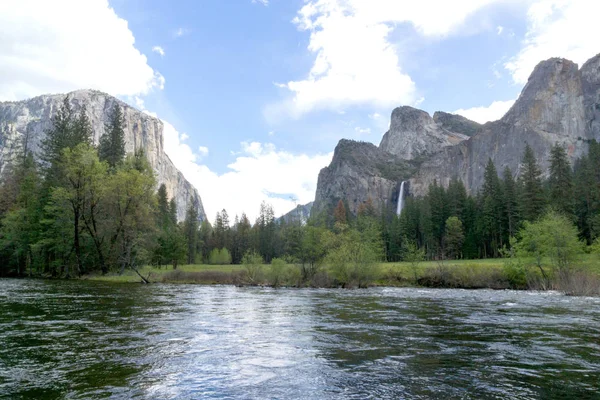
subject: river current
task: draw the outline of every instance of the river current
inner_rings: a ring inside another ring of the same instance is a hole
[[[600,399],[600,299],[569,297],[553,292],[483,291],[379,288],[355,290],[237,288],[228,286],[137,285],[74,281],[0,280],[0,399],[56,399],[134,398],[145,399],[286,399],[291,398],[314,399]]]

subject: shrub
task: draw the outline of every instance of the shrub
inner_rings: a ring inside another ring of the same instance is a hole
[[[216,265],[228,265],[232,263],[232,258],[230,253],[226,247],[221,249],[214,249],[210,252],[209,259],[209,264]]]
[[[271,262],[271,264],[268,276],[269,283],[274,287],[277,287],[281,285],[285,268],[286,268],[286,264],[284,260],[278,258],[274,258]]]
[[[254,252],[249,252],[242,258],[242,264],[246,270],[248,279],[250,283],[255,284],[259,283],[262,271],[263,259],[258,253]]]

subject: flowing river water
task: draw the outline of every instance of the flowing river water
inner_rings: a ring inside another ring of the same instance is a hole
[[[267,399],[271,398],[338,399],[549,399],[553,398],[600,399],[600,299],[568,297],[555,293],[480,290],[476,291],[379,288],[364,290],[273,289],[171,285],[136,285],[73,281],[0,280],[0,399],[90,399],[99,398],[182,399],[213,398]]]

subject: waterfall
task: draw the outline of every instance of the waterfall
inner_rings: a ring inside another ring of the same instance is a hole
[[[397,209],[397,214],[399,217],[401,213],[403,208],[405,181],[402,181],[400,186],[398,198]]]

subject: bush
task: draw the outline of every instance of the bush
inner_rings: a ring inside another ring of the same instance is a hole
[[[242,258],[242,264],[246,270],[248,280],[253,284],[258,284],[260,280],[262,272],[263,258],[258,253],[254,252],[249,252]]]
[[[274,258],[271,262],[271,264],[268,276],[269,283],[274,287],[278,287],[281,285],[285,268],[286,268],[286,264],[284,260],[278,258]]]
[[[221,249],[214,249],[210,252],[209,259],[209,264],[216,265],[228,265],[232,263],[232,258],[230,253],[226,247]]]
[[[373,279],[377,263],[380,259],[380,253],[378,248],[372,243],[362,240],[359,233],[355,230],[351,230],[338,235],[335,239],[331,249],[326,257],[326,261],[330,267],[333,278],[343,287],[355,285],[359,287],[367,287]]]

